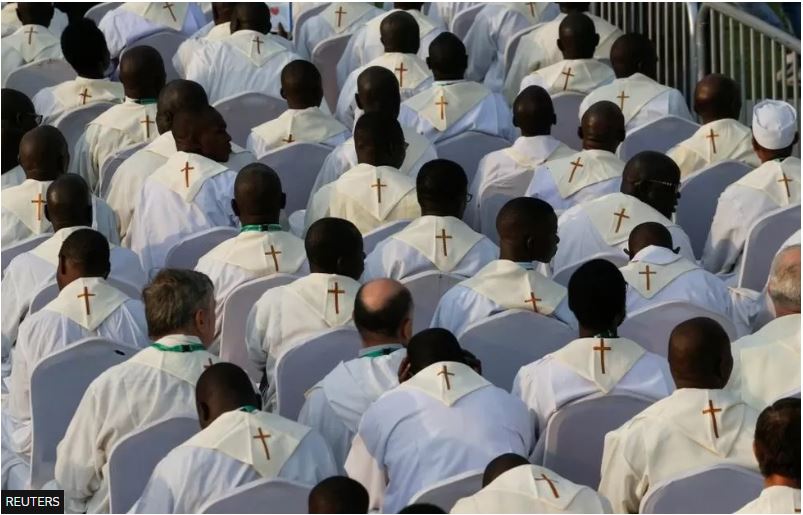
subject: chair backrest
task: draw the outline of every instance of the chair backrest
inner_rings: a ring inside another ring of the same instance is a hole
[[[104,2],[90,7],[83,16],[94,21],[97,26],[105,14],[110,11],[122,5],[122,2]]]
[[[632,395],[611,395],[595,396],[577,400],[558,409],[549,420],[543,436],[545,440],[543,465],[569,480],[596,489],[599,484],[605,434],[619,427],[653,403],[653,399]]]
[[[468,131],[436,143],[436,150],[439,158],[452,160],[462,167],[470,185],[476,173],[479,162],[486,154],[511,146],[504,138],[473,131]]]
[[[156,465],[172,450],[195,434],[200,430],[198,419],[186,417],[175,417],[156,421],[120,439],[112,449],[109,458],[109,492],[111,513],[127,513],[141,495]]]
[[[366,255],[373,251],[377,244],[383,241],[406,227],[410,222],[410,220],[398,220],[381,226],[374,229],[367,233],[363,236],[363,243],[364,247],[363,250]]]
[[[509,73],[519,45],[522,38],[542,24],[537,24],[537,25],[523,29],[512,36],[508,42],[504,52],[504,57],[505,77],[507,77]]]
[[[590,256],[583,260],[575,263],[570,264],[554,272],[552,279],[559,284],[568,287],[569,280],[575,271],[586,262],[596,259],[603,259],[608,261],[619,267],[626,265],[629,261],[627,255],[623,252],[604,251]]]
[[[640,152],[649,150],[664,153],[678,143],[687,139],[693,135],[699,127],[696,123],[676,116],[665,116],[641,126],[629,133],[623,143],[619,146],[617,153],[622,160],[626,162]]]
[[[286,100],[258,92],[246,92],[224,98],[215,102],[214,106],[223,117],[227,125],[227,131],[235,144],[246,147],[248,136],[253,128],[263,123],[276,118],[288,109]]]
[[[695,256],[701,258],[717,206],[719,197],[726,188],[743,177],[751,170],[750,166],[742,162],[728,160],[713,164],[702,169],[683,180],[680,191],[681,196],[678,202],[676,221],[683,229],[689,237]]]
[[[482,479],[484,470],[476,470],[456,475],[436,483],[431,486],[420,491],[413,496],[411,503],[422,503],[431,504],[440,508],[445,512],[449,513],[458,500],[475,494],[482,489]]]
[[[4,248],[0,254],[0,261],[3,273],[11,261],[17,256],[34,248],[44,241],[50,238],[51,233],[47,233],[34,236],[14,245]]]
[[[800,229],[800,204],[771,211],[752,225],[748,232],[737,284],[741,287],[749,288],[758,291],[763,290],[770,274],[772,262],[776,253],[782,245],[796,230]]]
[[[573,92],[557,93],[552,98],[554,110],[557,118],[557,122],[552,131],[552,136],[556,138],[568,146],[576,150],[582,150],[582,142],[578,134],[578,127],[580,126],[579,115],[579,108],[585,96],[581,94]]]
[[[464,39],[472,25],[478,13],[484,6],[482,4],[466,8],[458,12],[453,18],[451,22],[450,31],[455,35],[462,40]]]
[[[401,282],[407,287],[411,294],[414,302],[414,317],[413,330],[414,334],[429,327],[440,299],[448,290],[465,278],[459,276],[435,271],[427,271],[404,278]]]
[[[69,80],[75,79],[77,75],[73,68],[63,59],[46,59],[32,62],[18,68],[9,74],[6,81],[6,88],[14,89],[26,94],[31,99],[42,89],[54,86]]]
[[[317,332],[299,341],[279,357],[277,361],[275,378],[276,384],[277,413],[291,420],[297,420],[300,411],[305,399],[304,393],[321,380],[341,362],[353,359],[358,355],[362,343],[355,327],[345,326]]]
[[[220,339],[220,358],[225,361],[231,362],[243,368],[255,382],[259,382],[264,371],[256,369],[249,358],[245,341],[246,331],[246,323],[250,310],[265,292],[272,288],[293,282],[298,277],[287,274],[276,274],[271,276],[254,279],[243,284],[234,289],[227,299],[223,308],[222,325]]]
[[[318,43],[314,48],[312,52],[311,59],[313,63],[319,70],[322,78],[322,83],[325,99],[331,112],[334,112],[336,107],[339,93],[337,81],[337,65],[348,44],[351,34],[345,34],[329,38]]]
[[[106,159],[101,166],[98,183],[98,196],[105,200],[108,194],[111,183],[113,178],[121,164],[139,150],[146,146],[149,142],[139,142],[121,149]]]
[[[759,496],[763,487],[763,478],[757,473],[740,467],[724,464],[692,472],[679,477],[661,482],[651,487],[641,501],[639,512],[645,514],[661,513],[665,514],[694,513],[704,514],[715,513],[734,513],[746,504]]]
[[[67,142],[70,152],[72,152],[76,143],[86,129],[86,126],[93,120],[105,111],[116,104],[109,102],[97,102],[84,106],[79,106],[66,111],[53,122],[53,125],[60,130]]]
[[[266,154],[259,161],[275,170],[281,179],[283,189],[287,197],[285,210],[288,214],[306,207],[313,185],[324,160],[333,149],[324,145],[313,143],[292,143]]]
[[[137,350],[103,338],[92,337],[81,340],[39,361],[32,372],[30,394],[32,427],[31,488],[40,489],[48,481],[54,478],[57,445],[62,439],[89,384],[105,370],[124,361],[134,354]]]
[[[515,197],[510,194],[496,190],[492,187],[482,192],[479,200],[480,204],[478,216],[479,227],[474,227],[498,246],[499,243],[499,236],[496,227],[496,219],[503,206]]]
[[[156,49],[162,57],[166,76],[166,82],[180,78],[172,63],[172,59],[176,53],[178,48],[187,38],[183,33],[169,29],[164,29],[147,35],[128,44],[126,48],[131,48],[137,46],[150,46]]]
[[[194,269],[200,258],[221,243],[236,236],[239,231],[231,227],[216,227],[192,234],[181,239],[169,249],[166,258],[165,268]]]
[[[320,4],[305,8],[302,12],[297,15],[293,23],[292,36],[294,41],[298,41],[301,27],[305,23],[312,17],[324,10],[330,3],[320,3]]]
[[[32,315],[40,310],[57,297],[59,293],[57,282],[53,281],[47,284],[36,293],[30,303],[28,310],[28,315]],[[132,299],[141,300],[142,294],[140,287],[115,278],[110,277],[106,279],[110,285],[118,289]]]
[[[521,367],[531,363],[561,348],[575,338],[575,332],[567,325],[555,319],[525,310],[509,310],[471,324],[458,338],[463,348],[468,350],[478,357],[482,363],[483,376],[497,386],[510,392],[515,377]]]
[[[227,495],[211,501],[201,508],[200,513],[211,514],[303,514],[308,513],[308,499],[311,488],[307,485],[291,481],[273,478],[268,478],[248,483],[233,490]]]
[[[692,318],[701,317],[709,318],[719,323],[728,335],[731,341],[735,340],[737,336],[735,326],[731,320],[721,315],[682,301],[668,301],[654,304],[628,314],[626,319],[619,328],[619,336],[631,339],[647,350],[667,358],[669,338],[673,329],[681,323]]]

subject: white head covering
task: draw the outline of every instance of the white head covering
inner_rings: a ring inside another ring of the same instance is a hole
[[[755,140],[763,147],[770,150],[777,150],[785,148],[792,144],[797,130],[797,114],[793,106],[785,102],[776,100],[765,100],[755,105],[753,112],[752,130]]]

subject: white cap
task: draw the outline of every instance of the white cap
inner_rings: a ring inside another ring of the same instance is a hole
[[[793,106],[785,102],[776,100],[765,100],[755,105],[753,111],[752,131],[754,139],[764,148],[770,150],[780,150],[788,147],[793,143],[797,129],[797,114]]]

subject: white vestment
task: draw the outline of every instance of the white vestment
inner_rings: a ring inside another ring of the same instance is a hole
[[[398,386],[398,374],[400,365],[406,355],[406,350],[399,345],[386,345],[366,348],[360,352],[360,357],[339,364],[317,384],[306,393],[306,400],[299,414],[299,422],[312,428],[322,435],[331,449],[339,474],[345,473],[343,467],[361,418],[370,405],[387,391]]]
[[[521,513],[612,513],[611,507],[608,500],[587,486],[576,484],[548,469],[537,465],[522,465],[509,470],[500,475],[476,494],[458,500],[450,512],[454,514],[473,514],[496,513],[514,514]]]
[[[714,273],[728,273],[734,270],[738,271],[748,232],[754,223],[769,212],[784,207],[800,204],[801,198],[801,160],[795,156],[780,160],[767,161],[741,179],[727,187],[720,196],[701,260],[704,267]]]
[[[9,170],[2,174],[1,179],[1,184],[0,188],[4,189],[21,184],[26,180],[26,174],[21,165],[17,165]]]
[[[606,434],[599,492],[610,500],[615,513],[638,513],[640,501],[652,485],[692,471],[719,464],[730,464],[759,472],[752,448],[754,431],[758,413],[729,391],[682,388],[644,410],[618,429]]]
[[[579,93],[585,95],[598,88],[611,83],[615,78],[614,72],[610,66],[596,59],[567,59],[539,69],[529,74],[522,79],[519,91],[523,90],[529,86],[534,85],[542,87],[551,95],[567,92]]]
[[[99,102],[121,103],[124,98],[124,92],[122,84],[105,79],[92,79],[80,77],[63,82],[57,85],[41,89],[32,99],[36,113],[43,116],[42,124],[52,124],[66,111],[81,106]]]
[[[191,60],[187,63],[184,78],[197,82],[203,86],[207,93],[210,104],[234,95],[249,92],[258,92],[280,98],[281,82],[280,78],[282,70],[287,64],[299,58],[292,50],[292,44],[283,38],[250,30],[240,30],[219,41],[209,41],[196,49]]]
[[[494,92],[501,92],[504,84],[505,66],[505,51],[513,35],[529,27],[552,20],[560,13],[556,3],[530,3],[508,2],[506,3],[489,3],[480,10],[464,39],[469,60],[466,78],[470,80],[481,81]]]
[[[414,219],[421,215],[416,193],[415,180],[386,165],[377,167],[366,164],[358,164],[335,181],[322,187],[310,200],[310,209],[306,210],[305,231],[317,220],[326,217],[336,217],[350,220],[364,234],[374,229],[393,221]]]
[[[208,426],[168,453],[156,466],[140,498],[131,509],[129,513],[199,513],[207,502],[229,494],[235,488],[260,479],[277,478],[301,483],[311,487],[337,473],[329,450],[320,435],[306,427],[278,415],[256,410],[246,412],[239,409],[222,414]],[[261,439],[260,434],[268,434],[269,438]]]
[[[690,138],[679,143],[665,153],[676,162],[681,172],[681,177],[685,178],[707,166],[725,160],[734,160],[743,162],[755,168],[760,166],[760,162],[752,147],[752,133],[750,128],[733,119],[725,118],[702,125]]]
[[[214,161],[203,156],[179,151],[168,159],[166,163],[145,180],[136,205],[130,229],[130,248],[139,255],[145,271],[163,267],[169,250],[184,237],[199,231],[222,226],[237,227],[239,222],[231,210],[231,203],[236,172],[229,169],[226,164]],[[183,172],[189,167],[190,173]]]
[[[580,120],[589,107],[600,101],[609,101],[618,105],[622,111],[625,119],[625,128],[628,133],[639,127],[656,120],[668,116],[676,116],[690,121],[694,121],[682,93],[676,89],[663,85],[640,73],[636,73],[628,77],[616,79],[611,83],[592,90],[583,100],[578,113]]]
[[[17,4],[14,2],[9,2],[4,4],[0,13],[0,18],[2,25],[1,37],[5,37],[11,34],[22,26],[16,11]],[[54,36],[59,37],[68,23],[68,19],[67,14],[56,7],[48,29]]]
[[[623,257],[631,230],[641,223],[650,222],[662,223],[669,231],[674,245],[680,248],[680,255],[694,262],[694,256],[689,239],[682,229],[649,205],[632,196],[621,193],[613,193],[603,197],[580,204],[564,212],[558,220],[560,242],[552,263],[552,270],[556,272],[570,265],[584,262],[597,253],[606,252],[613,253],[622,252]]]
[[[9,75],[18,68],[25,64],[22,55],[12,47],[4,47],[0,47],[0,80],[4,88],[5,86]]]
[[[230,22],[216,24],[212,21],[197,31],[189,38],[180,44],[175,54],[172,59],[172,64],[179,76],[185,76],[187,65],[192,59],[195,52],[208,41],[219,41],[231,35]]]
[[[497,246],[484,236],[475,232],[461,220],[451,216],[443,217],[429,215],[415,219],[406,227],[378,244],[365,260],[365,269],[362,279],[366,282],[372,279],[388,277],[399,281],[418,273],[435,270],[468,278],[479,272],[484,266],[498,258],[499,250]]]
[[[253,128],[248,138],[247,149],[259,159],[269,152],[294,142],[318,143],[330,147],[336,147],[351,137],[349,129],[336,120],[333,116],[325,112],[318,107],[311,107],[304,109],[288,109],[277,118],[266,122]]]
[[[131,145],[150,142],[157,137],[156,117],[157,107],[154,100],[141,102],[127,97],[122,104],[111,107],[88,124],[85,131],[76,143],[71,155],[70,172],[80,175],[87,181],[91,189],[96,192],[103,163],[120,150]]]
[[[343,326],[351,323],[354,300],[360,284],[351,278],[335,274],[312,273],[289,284],[268,290],[250,310],[246,327],[246,343],[250,360],[254,363],[257,369],[266,371],[268,388],[263,397],[269,402],[263,405],[268,408],[274,399],[276,388],[274,377],[276,363],[279,356],[305,338],[318,331]]]
[[[396,513],[410,502],[413,495],[437,482],[457,474],[482,469],[495,457],[508,452],[529,456],[534,444],[536,429],[531,415],[520,400],[488,382],[466,365],[454,362],[438,362],[425,368],[399,386],[380,397],[364,414],[345,465],[348,475],[363,484],[369,492],[371,509],[387,513]]]
[[[528,137],[522,136],[516,139],[511,147],[487,154],[480,162],[469,190],[473,197],[467,207],[464,220],[475,229],[487,235],[496,233],[495,215],[486,219],[492,223],[486,224],[483,216],[484,204],[489,198],[499,195],[512,199],[524,195],[531,180],[535,169],[545,162],[573,155],[576,152],[552,136],[546,135]]]
[[[625,164],[612,152],[591,149],[578,152],[571,155],[548,161],[536,168],[525,194],[527,196],[541,199],[549,203],[558,214],[580,203],[598,198],[608,194],[618,192],[621,187],[621,179]]]
[[[458,337],[471,325],[499,313],[514,309],[531,311],[546,316],[550,316],[572,327],[576,327],[577,323],[573,314],[569,309],[566,289],[542,275],[532,268],[532,264],[523,264],[503,259],[490,262],[472,277],[460,283],[445,293],[439,302],[431,322],[431,327],[441,327],[449,330]]]
[[[59,38],[55,35],[46,27],[34,24],[22,26],[10,35],[2,37],[2,46],[12,48],[18,52],[22,57],[25,64],[44,59],[63,59],[60,42]]]
[[[801,502],[800,489],[784,486],[771,486],[763,489],[759,497],[741,508],[737,513],[742,514],[757,514],[796,513],[800,510]]]
[[[384,13],[384,11],[369,3],[353,2],[332,2],[319,13],[307,19],[301,27],[298,34],[298,39],[295,43],[296,53],[303,59],[311,61],[314,49],[319,43],[330,38],[351,34],[358,30],[369,20]]]
[[[399,120],[401,125],[411,127],[431,141],[438,142],[468,131],[477,132],[501,137],[510,141],[514,140],[517,132],[512,123],[512,113],[501,95],[494,93],[482,84],[472,81],[458,80],[456,81],[435,81],[432,86],[403,102],[408,109],[401,110]]]

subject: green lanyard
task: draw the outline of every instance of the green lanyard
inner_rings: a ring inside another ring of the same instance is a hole
[[[241,228],[240,232],[267,232],[284,231],[280,224],[253,224],[251,225],[246,225]]]
[[[205,350],[204,346],[200,344],[184,344],[173,346],[167,346],[157,343],[152,343],[151,346],[161,351],[168,352],[178,352],[182,353],[198,351]]]
[[[363,358],[375,358],[385,356],[390,354],[402,347],[395,347],[387,346],[377,350],[366,353],[361,356]]]
[[[599,334],[595,335],[594,338],[609,339],[617,339],[618,335],[617,331],[615,329],[611,330],[607,330],[603,331]]]
[[[241,407],[238,410],[243,412],[250,413],[257,411],[256,407],[252,405],[245,405]]]

